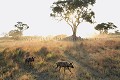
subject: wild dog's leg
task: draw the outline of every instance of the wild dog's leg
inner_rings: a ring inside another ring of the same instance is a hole
[[[61,68],[61,67],[60,65],[59,68],[59,72]]]
[[[65,72],[65,68],[67,67],[64,67],[64,74]]]
[[[70,68],[68,66],[67,69],[71,72]]]
[[[58,67],[58,65],[57,65],[55,69],[59,68]]]

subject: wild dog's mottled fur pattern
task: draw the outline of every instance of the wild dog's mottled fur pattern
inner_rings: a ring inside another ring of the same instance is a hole
[[[62,67],[64,68],[64,73],[66,68],[71,72],[70,68],[74,68],[73,64],[66,61],[60,61],[55,64],[57,65],[56,69],[59,68],[59,72]]]
[[[30,62],[34,62],[34,58],[36,57],[30,57],[25,59],[25,63],[30,64],[32,63]]]

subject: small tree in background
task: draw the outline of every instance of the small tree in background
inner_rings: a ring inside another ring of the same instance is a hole
[[[120,31],[118,29],[117,31],[116,29],[115,34],[119,34],[120,36]]]
[[[20,38],[23,34],[23,31],[29,28],[30,27],[26,24],[21,23],[23,22],[17,22],[17,25],[16,23],[15,28],[17,29],[9,31],[8,35],[9,33],[9,36],[11,36],[16,39],[16,38]]]
[[[94,5],[96,0],[58,0],[56,3],[55,1],[51,7],[52,9],[52,13],[49,15],[51,16],[58,19],[59,20],[64,20],[72,29],[73,34],[72,37],[73,35],[73,40],[76,40],[76,35],[77,29],[79,24],[84,21],[88,22],[93,23],[93,19],[95,16],[94,17],[94,12],[92,11],[90,7],[93,6],[93,3]]]
[[[0,35],[4,37],[9,37],[9,34],[4,32]]]
[[[99,31],[101,35],[102,34],[108,34],[108,30],[117,28],[117,26],[116,26],[111,22],[107,22],[109,23],[105,23],[97,24],[97,26],[95,26],[95,29]]]
[[[10,31],[9,32],[9,36],[11,36],[15,39],[17,39],[21,37],[22,36],[22,32],[21,32],[17,30],[12,30]]]

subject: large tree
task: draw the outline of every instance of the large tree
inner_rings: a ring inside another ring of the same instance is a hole
[[[93,15],[95,15],[93,11],[91,9],[91,5],[92,7],[94,3],[95,5],[95,0],[58,0],[56,3],[55,1],[51,7],[52,9],[52,13],[50,15],[53,17],[58,19],[59,20],[65,20],[69,25],[72,29],[73,34],[72,37],[73,35],[73,40],[76,40],[76,35],[77,29],[79,24],[84,21],[88,22],[93,23],[93,19],[95,16]]]
[[[107,34],[108,32],[108,30],[117,28],[118,27],[111,22],[107,22],[109,23],[101,23],[96,25],[95,28],[96,30],[100,31],[100,34]]]

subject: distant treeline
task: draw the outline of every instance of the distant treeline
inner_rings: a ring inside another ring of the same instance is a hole
[[[54,40],[52,41],[56,40],[60,40],[63,41],[61,40],[65,41],[63,40],[68,41],[72,41],[73,39],[73,37],[71,36],[67,36],[63,35],[65,36],[59,35],[57,36],[46,36],[48,37],[40,36],[24,36],[20,38],[4,37],[1,37],[0,40],[3,40],[1,39],[5,40],[4,39],[8,40],[6,39],[11,40],[16,40],[29,41],[35,40],[38,41],[50,41]],[[78,42],[80,40],[92,40],[105,39],[118,38],[120,38],[120,35],[100,35],[98,36],[97,36],[93,38],[85,38],[77,37]]]

